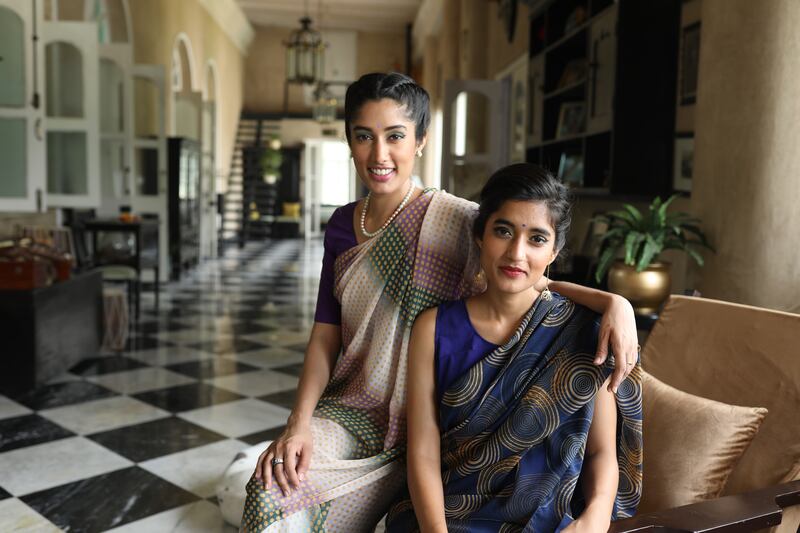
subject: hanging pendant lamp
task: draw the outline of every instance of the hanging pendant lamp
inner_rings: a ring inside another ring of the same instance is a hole
[[[324,57],[325,47],[320,33],[311,27],[312,21],[308,14],[307,2],[306,4],[306,15],[300,19],[301,28],[293,31],[284,43],[286,47],[286,76],[289,83],[313,84],[324,77]]]
[[[314,101],[312,107],[312,115],[315,121],[321,124],[327,124],[332,122],[336,119],[336,115],[338,102],[337,98],[331,93],[326,82],[320,80],[314,93]]]

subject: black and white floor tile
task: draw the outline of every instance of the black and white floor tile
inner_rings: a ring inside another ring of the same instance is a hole
[[[204,263],[184,281],[163,286],[158,311],[149,290],[143,294],[142,313],[124,352],[85,359],[54,381],[15,397],[0,396],[0,531],[141,532],[235,532],[223,522],[214,497],[215,486],[221,473],[240,449],[278,436],[293,404],[305,346],[313,318],[322,252],[321,243],[286,240],[232,251],[224,258]]]

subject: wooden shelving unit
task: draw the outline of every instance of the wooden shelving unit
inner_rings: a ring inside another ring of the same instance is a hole
[[[560,175],[578,195],[650,197],[670,192],[671,185],[680,0],[551,0],[532,12],[530,20],[529,67],[529,108],[526,160],[544,165]]]

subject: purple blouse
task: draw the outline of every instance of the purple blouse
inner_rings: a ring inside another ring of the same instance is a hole
[[[437,396],[440,402],[445,391],[463,374],[487,355],[496,349],[498,345],[491,343],[480,336],[470,321],[464,299],[445,302],[439,305],[437,312],[434,339],[434,354]]]
[[[334,264],[336,259],[340,254],[357,245],[353,224],[354,213],[357,202],[352,202],[336,209],[329,219],[324,236],[324,250],[318,295],[315,314],[315,321],[335,325],[341,325],[341,305],[334,296]]]

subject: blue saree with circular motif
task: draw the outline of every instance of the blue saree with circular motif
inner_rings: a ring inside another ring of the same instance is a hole
[[[613,357],[602,366],[593,365],[599,328],[599,315],[555,294],[552,301],[538,300],[525,316],[509,342],[498,347],[467,370],[443,391],[439,408],[440,414],[442,469],[447,524],[449,532],[526,532],[549,533],[562,530],[580,514],[584,507],[580,476],[588,433],[593,415],[595,395],[614,368]],[[638,365],[620,387],[617,396],[617,457],[619,468],[619,483],[612,519],[633,516],[640,499],[642,483],[642,434],[641,371]],[[387,518],[387,529],[391,532],[418,530],[410,498],[406,497],[393,505]]]

